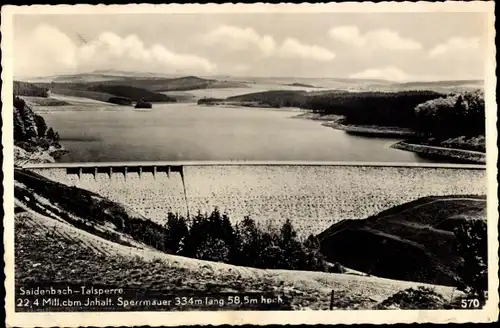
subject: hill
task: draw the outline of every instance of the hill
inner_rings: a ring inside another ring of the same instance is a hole
[[[59,134],[50,127],[48,127],[43,117],[35,113],[29,104],[24,100],[16,96],[14,99],[13,114],[14,147],[18,147],[15,152],[16,156],[16,160],[26,159],[30,158],[34,155],[49,161],[55,160],[50,156],[56,156],[65,152],[63,148],[59,143]]]
[[[444,196],[440,197],[427,197],[395,207],[363,220],[345,220],[333,225],[318,236],[321,246],[321,252],[331,261],[336,261],[350,268],[378,276],[394,279],[406,280],[454,286],[459,283],[458,267],[462,260],[456,251],[454,229],[467,220],[485,220],[486,214],[486,198],[477,196]]]
[[[31,83],[18,81],[14,81],[13,84],[13,91],[14,95],[21,96],[29,96],[44,97],[48,97],[48,89],[46,88],[40,87],[36,85]]]
[[[141,99],[152,102],[175,102],[175,99],[164,94],[159,93],[143,88],[131,85],[128,81],[115,81],[104,81],[96,83],[37,83],[36,86],[49,89],[52,93],[66,96],[87,98],[104,102],[110,102],[117,97],[121,97],[130,101],[137,101]]]
[[[28,172],[16,169],[15,247],[16,283],[56,283],[86,285],[106,285],[107,287],[134,288],[149,292],[188,293],[198,295],[221,292],[247,292],[272,293],[282,295],[286,301],[280,305],[279,309],[329,309],[331,289],[335,290],[334,307],[343,309],[370,308],[377,306],[392,295],[403,290],[425,285],[442,294],[448,300],[454,292],[453,288],[355,275],[299,271],[256,269],[187,258],[163,253],[144,243],[140,236],[154,227],[149,221],[129,211],[129,219],[134,217],[136,224],[118,232],[119,215],[116,209],[122,205],[108,201],[96,194],[88,192],[82,197],[76,198],[70,193],[63,195],[57,192],[51,195],[50,182]],[[65,201],[48,200],[48,196],[57,197]],[[82,206],[82,201],[87,202],[87,206]],[[89,216],[81,216],[86,211]]]
[[[301,107],[306,102],[308,98],[308,94],[306,91],[286,90],[271,90],[269,91],[259,92],[229,97],[227,99],[228,101],[235,102],[255,102],[263,106],[267,106],[279,108],[280,107]]]
[[[175,99],[167,96],[167,95],[150,91],[146,89],[141,88],[127,85],[113,85],[99,84],[88,87],[88,91],[108,93],[115,96],[127,98],[137,101],[142,99],[149,102],[175,102]]]
[[[317,87],[312,85],[303,83],[299,83],[295,82],[296,83],[288,83],[284,85],[289,86],[302,87],[313,88],[317,88]]]
[[[37,86],[51,89],[54,88],[83,90],[99,86],[124,86],[138,88],[147,90],[151,92],[184,91],[211,88],[228,88],[247,87],[244,83],[235,81],[210,79],[202,78],[194,76],[174,77],[166,77],[157,75],[137,74],[93,73],[86,73],[84,74],[66,75],[36,79],[32,80]]]

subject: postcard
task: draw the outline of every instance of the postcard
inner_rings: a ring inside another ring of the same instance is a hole
[[[5,280],[7,325],[16,327],[169,325],[360,324],[492,322],[498,320],[498,207],[494,1],[445,2],[282,4],[48,5],[2,6],[2,87]]]

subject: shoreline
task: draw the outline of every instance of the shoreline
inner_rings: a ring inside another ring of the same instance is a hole
[[[349,134],[370,137],[402,138],[415,137],[416,133],[408,129],[393,127],[360,126],[356,125],[346,125],[339,123],[340,115],[330,115],[322,116],[318,114],[305,112],[294,117],[295,118],[301,118],[319,121],[325,121],[320,125],[343,131]],[[424,157],[438,159],[438,158],[451,160],[453,162],[461,162],[484,165],[486,164],[486,153],[456,148],[451,148],[411,143],[403,140],[390,145],[390,148],[412,152]]]
[[[415,137],[416,133],[408,129],[391,127],[378,127],[374,126],[352,125],[346,125],[333,121],[323,122],[321,126],[329,127],[340,130],[344,131],[349,134],[366,136],[373,137],[389,137],[396,138]]]
[[[455,160],[486,165],[486,154],[481,152],[452,148],[441,147],[424,145],[409,143],[405,141],[401,141],[391,145],[391,148],[402,150],[409,151],[428,157],[439,157],[455,159]]]
[[[334,114],[322,115],[308,111],[295,116],[292,118],[299,118],[317,121],[323,121],[322,126],[344,131],[347,133],[355,135],[361,135],[375,137],[391,137],[398,138],[415,137],[416,133],[409,129],[394,127],[389,127],[357,125],[346,125],[339,122],[344,118],[344,116]]]

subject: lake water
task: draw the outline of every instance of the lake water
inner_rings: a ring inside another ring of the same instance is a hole
[[[206,107],[187,103],[174,104],[154,104],[152,111],[138,112],[129,107],[100,105],[82,110],[67,110],[63,107],[52,108],[50,112],[42,113],[48,124],[60,133],[62,145],[70,152],[59,159],[60,162],[109,161],[142,161],[219,160],[354,161],[387,162],[429,162],[413,153],[388,147],[398,140],[382,138],[372,138],[349,135],[342,131],[322,126],[320,121],[294,118],[299,112],[291,110],[275,110],[255,108]]]

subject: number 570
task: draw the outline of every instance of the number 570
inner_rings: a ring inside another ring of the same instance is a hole
[[[462,299],[461,302],[461,307],[464,308],[470,309],[471,308],[478,308],[480,307],[480,303],[478,299]]]

